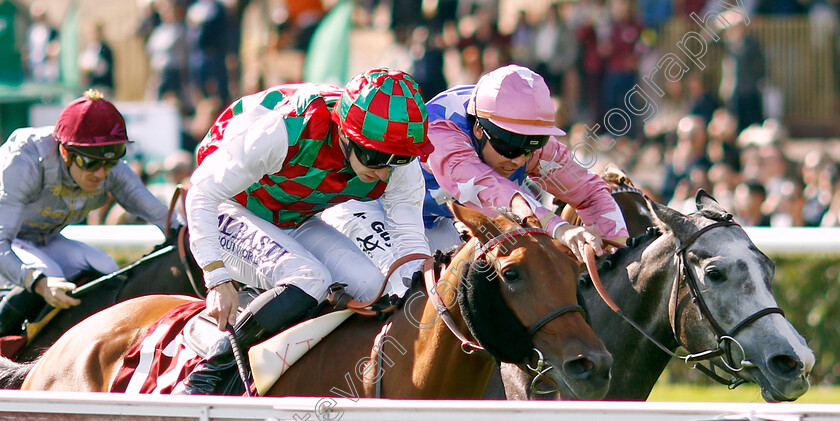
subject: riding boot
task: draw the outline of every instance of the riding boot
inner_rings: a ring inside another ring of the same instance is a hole
[[[317,305],[316,300],[294,285],[283,285],[264,292],[248,305],[234,327],[234,334],[244,360],[247,367],[247,353],[251,346],[286,329],[298,321]],[[236,363],[229,339],[225,334],[210,350],[203,361],[199,363],[183,382],[184,386],[183,394],[242,394],[245,386],[240,382],[234,382],[235,386],[228,388],[223,384],[225,380],[234,376],[236,372]]]
[[[39,294],[31,292],[21,287],[14,287],[0,302],[0,337],[15,335],[23,335],[25,332],[23,325],[26,320],[33,321],[45,306],[46,302]]]

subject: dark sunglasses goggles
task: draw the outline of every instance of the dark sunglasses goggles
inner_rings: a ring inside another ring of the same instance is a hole
[[[100,168],[104,168],[109,171],[118,164],[126,153],[126,148],[124,144],[114,144],[116,145],[91,146],[83,148],[67,145],[63,146],[70,153],[73,161],[79,168],[85,171],[95,171]]]
[[[525,135],[504,131],[505,138],[500,137],[501,130],[488,130],[484,125],[479,122],[479,127],[481,128],[483,135],[497,153],[508,159],[514,159],[523,155],[527,155],[544,146],[547,142],[549,136],[545,135]],[[523,147],[518,145],[528,145],[528,147]]]
[[[73,153],[73,160],[78,167],[84,171],[95,171],[102,167],[106,170],[111,170],[118,164],[121,158],[111,159],[98,159],[85,156],[77,153]]]
[[[407,165],[413,161],[416,156],[405,156],[386,153],[362,146],[354,141],[349,141],[350,144],[357,158],[363,166],[372,169],[380,169],[388,167],[397,167]]]
[[[508,159],[514,159],[523,155],[527,155],[533,152],[535,149],[527,149],[507,143],[493,136],[482,127],[482,131],[486,139],[494,150],[500,155]]]

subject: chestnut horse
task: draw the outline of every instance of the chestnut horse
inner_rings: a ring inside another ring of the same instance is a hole
[[[611,357],[585,321],[575,295],[579,267],[540,226],[535,216],[527,217],[521,225],[504,216],[493,219],[463,207],[453,206],[453,215],[468,227],[472,238],[454,254],[435,285],[427,279],[426,292],[416,281],[404,305],[390,318],[388,331],[383,330],[383,323],[370,317],[353,316],[294,364],[268,391],[267,396],[325,396],[329,395],[404,398],[481,398],[496,359],[534,366],[545,380],[555,383],[568,395],[583,399],[600,399],[608,389]],[[0,360],[0,381],[27,373],[23,389],[40,390],[108,391],[126,352],[142,338],[152,323],[173,307],[193,300],[187,297],[155,296],[126,301],[88,318],[63,335],[33,366],[25,367]],[[370,366],[359,368],[362,362],[376,365],[378,384],[363,373],[370,373]],[[371,357],[373,348],[380,349],[386,364],[377,364]],[[377,337],[389,339],[377,348]]]
[[[696,198],[698,212],[688,216],[653,202],[647,202],[657,228],[632,240],[629,247],[601,260],[598,271],[606,289],[626,317],[640,325],[645,334],[634,328],[605,303],[589,278],[583,276],[580,289],[594,329],[615,358],[610,388],[605,399],[620,400],[645,400],[679,346],[698,357],[707,358],[720,370],[717,380],[734,387],[744,381],[757,382],[766,401],[793,401],[810,389],[808,377],[815,360],[813,352],[777,306],[771,287],[774,269],[773,262],[755,247],[741,227],[731,222],[731,216],[710,196],[700,189]],[[501,368],[507,399],[562,399],[571,397],[564,393],[541,395],[531,392],[532,377],[514,365],[503,364]],[[638,217],[623,206],[625,220]],[[491,398],[503,398],[495,388]]]

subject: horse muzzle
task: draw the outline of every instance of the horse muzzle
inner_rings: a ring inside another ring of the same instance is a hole
[[[611,355],[607,352],[590,352],[586,354],[579,354],[573,357],[565,359],[562,363],[556,366],[547,361],[536,347],[534,351],[538,361],[533,365],[529,364],[527,368],[534,373],[534,378],[531,384],[531,392],[540,395],[551,394],[560,391],[564,397],[583,400],[598,400],[603,398],[608,391],[610,379],[610,371],[613,360]]]

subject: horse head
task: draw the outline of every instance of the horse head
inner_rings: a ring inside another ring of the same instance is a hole
[[[527,365],[543,380],[547,380],[569,395],[582,399],[599,399],[607,392],[612,357],[584,320],[582,308],[577,304],[576,289],[579,267],[576,261],[561,250],[560,244],[540,228],[541,224],[533,215],[522,219],[509,212],[494,219],[461,206],[451,206],[454,216],[467,227],[472,238],[453,261],[466,252],[475,260],[458,274],[458,301],[461,313],[470,331],[483,348],[499,360]]]
[[[687,216],[667,207],[651,202],[650,207],[663,236],[653,244],[659,244],[659,249],[647,250],[653,254],[666,255],[672,262],[670,270],[675,279],[669,310],[672,328],[678,341],[691,353],[714,351],[711,363],[738,378],[757,383],[761,388],[764,399],[768,401],[784,401],[795,400],[809,389],[808,377],[815,362],[814,353],[778,307],[771,288],[775,267],[773,262],[753,244],[743,229],[732,221],[732,216],[713,198],[701,189],[695,197],[698,211]]]

